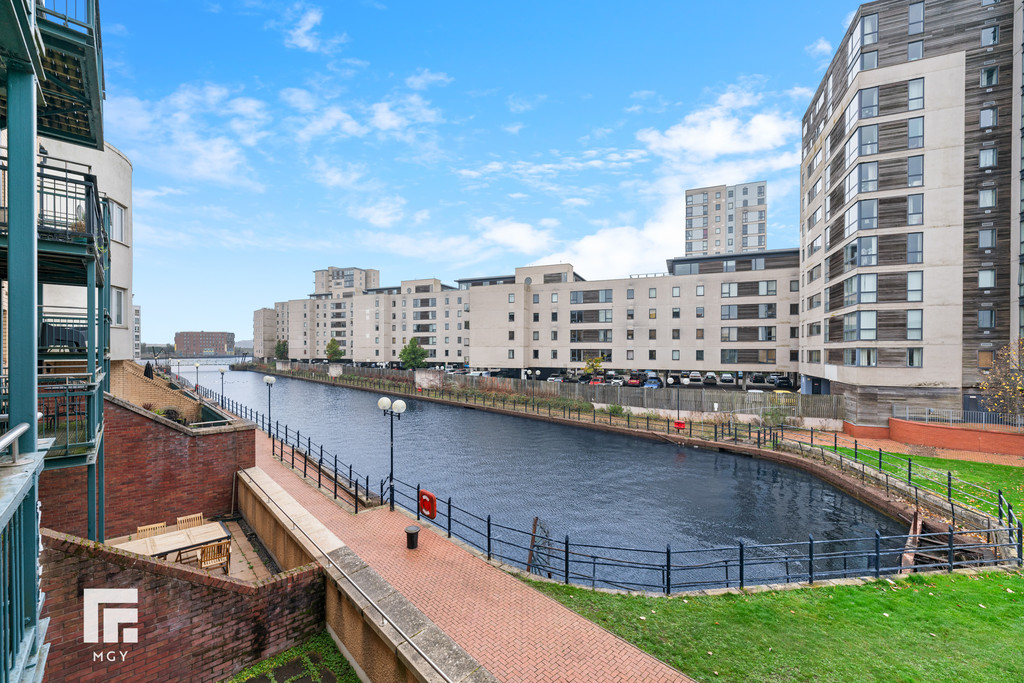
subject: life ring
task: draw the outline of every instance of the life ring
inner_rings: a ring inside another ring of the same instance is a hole
[[[421,514],[429,519],[433,519],[436,517],[437,509],[437,504],[435,495],[425,490],[421,490],[419,494],[419,509]]]

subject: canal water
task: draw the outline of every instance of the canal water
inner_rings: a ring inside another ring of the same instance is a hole
[[[689,549],[802,541],[873,537],[878,529],[883,536],[907,533],[904,526],[805,472],[783,465],[731,454],[682,447],[648,440],[414,400],[395,426],[395,479],[432,491],[441,503],[450,496],[454,505],[482,517],[490,515],[495,524],[529,531],[536,515],[555,539],[569,535],[573,543],[664,550],[668,543],[677,554]],[[379,394],[278,377],[272,389],[272,419],[297,430],[370,479],[374,490],[388,473],[390,422],[376,406]],[[226,396],[263,413],[267,410],[268,390],[259,373],[227,371],[223,381]],[[221,376],[214,366],[200,368],[199,382],[219,393]],[[192,380],[193,367],[182,368],[182,375]]]

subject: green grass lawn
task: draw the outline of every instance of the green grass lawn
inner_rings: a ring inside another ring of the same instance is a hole
[[[529,581],[531,585],[596,623],[699,681],[971,681],[1023,681],[1024,677],[1024,574],[995,572],[976,575],[916,574],[892,584],[885,579],[862,586],[823,587],[746,595],[662,598],[605,594],[578,587]]]
[[[240,683],[258,678],[263,683],[298,683],[319,682],[325,680],[337,681],[341,683],[360,683],[359,678],[341,653],[328,633],[323,632],[297,646],[245,669],[232,678],[229,683]]]
[[[1015,512],[1020,514],[1022,509],[1020,504],[1024,499],[1024,467],[920,456],[909,456],[913,464],[913,482],[922,488],[936,492],[943,496],[947,495],[947,471],[953,474],[953,498],[961,503],[995,515],[997,507],[984,501],[996,501],[997,491],[1001,490],[1007,501],[1015,505]],[[907,454],[883,452],[882,469],[901,481],[906,481],[908,472]],[[878,468],[878,452],[858,449],[858,457],[861,462],[867,462],[870,467]],[[853,448],[839,447],[839,452],[852,460],[854,456]],[[975,488],[969,484],[989,489],[992,493]]]

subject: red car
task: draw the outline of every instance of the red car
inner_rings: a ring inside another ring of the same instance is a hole
[[[646,374],[631,374],[624,384],[627,386],[633,386],[638,387],[643,385],[647,379]]]
[[[597,376],[591,379],[589,383],[591,385],[602,385],[606,383],[604,377]]]

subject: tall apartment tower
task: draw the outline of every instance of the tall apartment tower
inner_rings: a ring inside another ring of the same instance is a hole
[[[730,186],[718,186],[686,190],[686,215],[685,252],[688,257],[743,252],[765,251],[767,247],[767,198],[765,180]]]
[[[1014,36],[1014,4],[995,0],[881,0],[860,6],[803,119],[803,158],[801,172],[801,368],[805,391],[848,395],[849,422],[886,412],[889,403],[952,408],[975,408],[978,386],[992,364],[994,353],[1009,341],[1019,305],[1011,297],[1011,264],[1019,256],[1019,217],[1012,207],[1021,163],[1014,147],[1020,97],[1014,97],[1014,54],[1021,35]]]

